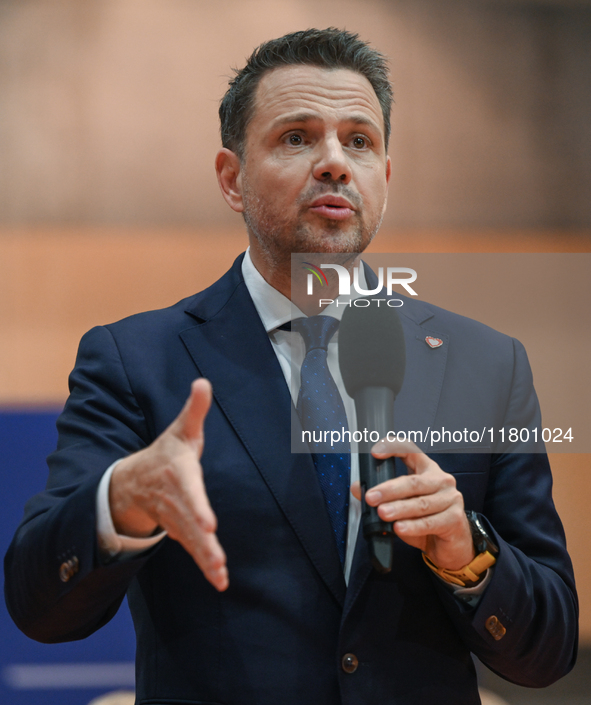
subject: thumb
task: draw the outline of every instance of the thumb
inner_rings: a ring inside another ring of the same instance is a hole
[[[191,392],[182,410],[172,426],[173,433],[182,440],[187,441],[201,441],[203,434],[203,427],[204,421],[210,407],[212,398],[212,390],[210,382],[206,378],[201,378],[194,381],[191,386]]]

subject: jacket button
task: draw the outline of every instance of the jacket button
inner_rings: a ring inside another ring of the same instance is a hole
[[[65,583],[69,581],[75,573],[77,573],[79,569],[79,559],[75,556],[70,559],[62,563],[59,569],[59,576],[61,581]]]
[[[351,674],[356,671],[359,664],[358,658],[352,653],[348,653],[343,656],[341,664],[343,669],[347,673]]]
[[[486,620],[485,625],[486,628],[494,639],[498,641],[503,638],[506,633],[506,629],[498,619],[496,616],[492,615]]]
[[[69,581],[73,574],[67,561],[61,564],[59,571],[59,576],[61,581],[65,583]]]

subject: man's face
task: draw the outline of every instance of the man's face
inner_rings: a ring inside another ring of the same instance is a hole
[[[273,267],[289,264],[291,252],[362,252],[378,230],[385,208],[391,162],[385,152],[383,115],[377,97],[369,81],[360,74],[346,69],[330,70],[308,66],[291,66],[275,69],[263,76],[257,89],[253,116],[247,128],[245,156],[241,166],[238,181],[242,196],[242,208],[249,232],[254,259]]]

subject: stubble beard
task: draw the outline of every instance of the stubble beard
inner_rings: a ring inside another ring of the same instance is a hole
[[[382,223],[383,211],[372,222],[364,223],[358,213],[355,217],[357,221],[354,227],[348,226],[345,231],[343,221],[325,219],[322,228],[313,228],[310,224],[303,221],[303,214],[308,206],[302,205],[295,220],[274,211],[249,186],[247,177],[243,183],[244,219],[249,233],[256,239],[267,265],[274,270],[291,266],[291,255],[297,253],[318,253],[341,254],[362,252],[374,238]],[[304,203],[309,203],[319,195],[327,193],[337,193],[347,196],[359,210],[359,199],[340,187],[340,183],[333,186],[320,185],[316,193],[307,192],[300,200]]]

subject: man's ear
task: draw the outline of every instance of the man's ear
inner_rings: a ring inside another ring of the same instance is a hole
[[[241,164],[239,157],[236,153],[226,148],[222,148],[216,155],[215,164],[216,172],[220,189],[223,197],[230,207],[237,212],[243,212],[244,208],[242,194],[242,187]]]
[[[386,186],[388,186],[391,177],[392,169],[392,165],[390,156],[387,156],[386,169]],[[386,193],[383,207],[382,212],[382,217],[386,211],[388,196],[388,191],[386,187]]]

